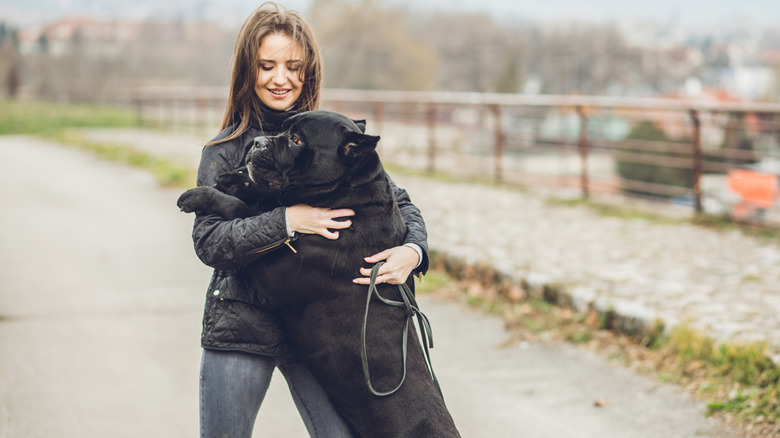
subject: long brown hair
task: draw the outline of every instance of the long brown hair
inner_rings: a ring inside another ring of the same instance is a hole
[[[319,49],[310,26],[298,12],[286,10],[273,2],[266,2],[252,13],[243,24],[236,39],[232,60],[232,71],[228,101],[220,131],[232,125],[239,124],[229,136],[212,143],[218,143],[236,138],[248,130],[254,116],[262,124],[261,102],[254,89],[258,74],[258,64],[261,41],[268,34],[282,34],[291,38],[293,42],[301,47],[303,54],[303,67],[300,72],[304,82],[301,94],[296,102],[296,111],[316,110],[319,106],[322,77],[322,66]]]

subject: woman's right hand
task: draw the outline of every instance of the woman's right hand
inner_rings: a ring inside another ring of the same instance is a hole
[[[350,209],[340,209],[334,210],[323,208],[317,208],[302,204],[298,204],[287,208],[287,218],[291,231],[306,234],[318,234],[326,238],[334,240],[340,236],[338,230],[349,228],[352,222],[350,220],[342,221],[335,221],[336,218],[352,216],[356,213]]]

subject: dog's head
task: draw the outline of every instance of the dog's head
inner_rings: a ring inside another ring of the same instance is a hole
[[[252,180],[259,184],[267,186],[277,193],[282,203],[305,202],[327,193],[331,193],[339,187],[348,184],[355,175],[365,171],[375,171],[379,166],[376,148],[379,137],[364,134],[358,123],[342,115],[326,111],[309,111],[291,117],[283,124],[284,132],[274,137],[257,137],[247,157],[248,172]]]

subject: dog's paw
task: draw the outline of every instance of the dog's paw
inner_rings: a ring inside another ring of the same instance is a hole
[[[178,199],[177,204],[182,211],[189,213],[193,212],[197,215],[215,214],[229,220],[251,216],[251,210],[244,202],[233,196],[223,193],[212,187],[197,187],[184,192]]]
[[[210,191],[215,189],[207,187],[195,187],[197,188],[189,189],[180,195],[177,201],[177,205],[181,211],[188,213],[201,213],[205,211],[211,198]]]

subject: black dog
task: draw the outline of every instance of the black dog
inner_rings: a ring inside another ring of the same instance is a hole
[[[259,137],[247,157],[247,172],[223,175],[218,180],[218,188],[201,187],[187,191],[179,199],[179,207],[188,212],[220,214],[227,219],[244,217],[275,205],[307,204],[315,207],[350,208],[355,211],[350,229],[341,231],[338,240],[330,240],[318,235],[301,235],[292,243],[297,251],[271,251],[246,270],[263,306],[279,310],[290,340],[357,437],[460,437],[431,374],[416,335],[410,331],[405,382],[390,396],[373,395],[365,381],[361,353],[361,330],[365,332],[371,385],[378,391],[390,392],[403,378],[403,326],[409,314],[404,308],[385,306],[375,297],[371,297],[371,311],[364,329],[363,322],[366,305],[366,287],[351,282],[362,266],[362,257],[402,244],[406,228],[385,172],[375,150],[379,137],[367,135],[350,119],[332,112],[312,111],[293,116],[285,124],[285,133],[275,137]],[[402,301],[401,290],[395,285],[379,284],[377,290],[386,299]]]

